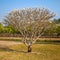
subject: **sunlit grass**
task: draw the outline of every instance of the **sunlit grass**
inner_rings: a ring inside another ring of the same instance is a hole
[[[31,53],[27,53],[27,48],[24,44],[21,44],[17,45],[11,46],[8,48],[6,49],[8,50],[0,48],[0,60],[30,60],[28,59],[33,60],[60,60],[60,45],[52,44],[33,44],[32,47],[32,52]],[[2,50],[1,51],[1,49],[2,49]]]

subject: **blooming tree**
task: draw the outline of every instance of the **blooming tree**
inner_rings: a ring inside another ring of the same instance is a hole
[[[13,29],[13,27],[20,32],[20,35],[21,33],[23,43],[28,47],[28,52],[31,52],[32,48],[31,49],[32,44],[36,42],[37,38],[38,40],[40,36],[44,34],[44,31],[47,31],[45,30],[51,27],[51,23],[52,23],[50,20],[51,18],[55,16],[55,14],[47,9],[41,8],[24,8],[26,9],[15,10],[11,11],[7,16],[6,15],[4,20],[6,24],[7,25],[8,25],[12,27]]]

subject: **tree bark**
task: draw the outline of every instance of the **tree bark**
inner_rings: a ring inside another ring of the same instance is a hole
[[[32,51],[32,47],[30,46],[28,46],[28,52],[31,52]]]

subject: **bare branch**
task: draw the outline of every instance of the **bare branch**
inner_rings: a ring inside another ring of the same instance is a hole
[[[55,16],[55,14],[47,9],[41,8],[25,8],[27,9],[18,10],[14,10],[8,14],[5,18],[5,20],[6,24],[11,26],[18,30],[21,34],[23,38],[23,42],[27,45],[34,43],[35,43],[38,38],[43,34],[45,30],[51,27],[50,25],[51,23],[49,21],[51,18]],[[28,42],[27,43],[27,41],[28,41]]]

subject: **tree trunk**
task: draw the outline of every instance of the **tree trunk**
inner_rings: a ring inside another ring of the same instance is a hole
[[[31,52],[32,51],[32,47],[30,46],[28,46],[28,52]]]

